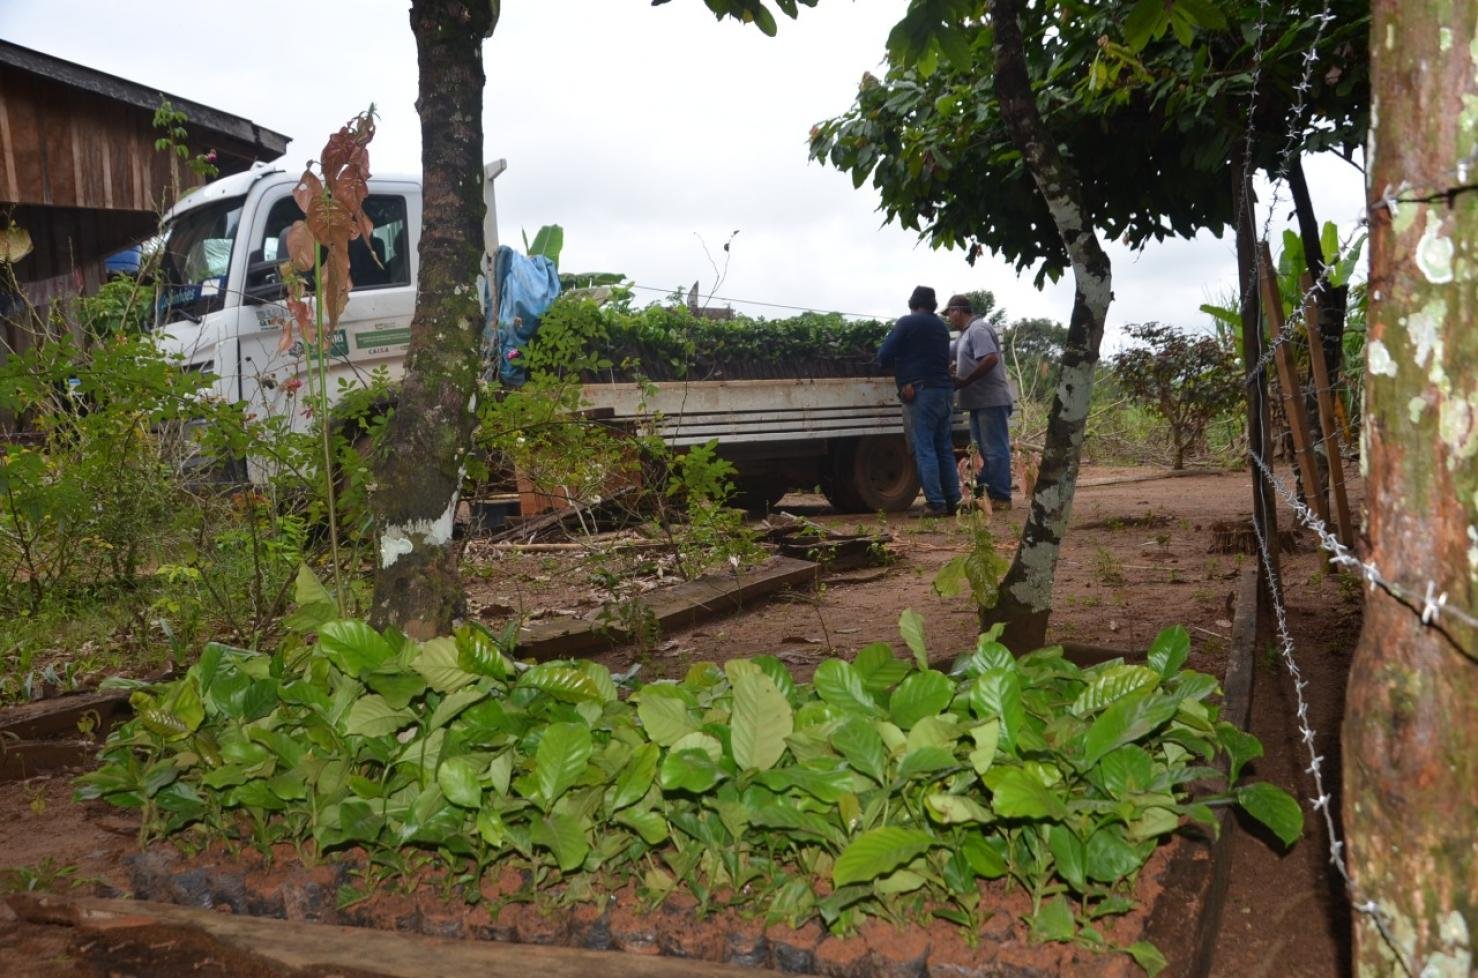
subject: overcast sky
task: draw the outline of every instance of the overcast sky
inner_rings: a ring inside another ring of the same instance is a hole
[[[565,226],[564,271],[622,271],[642,287],[641,300],[699,281],[707,294],[717,277],[703,246],[723,265],[722,245],[735,230],[726,276],[716,293],[747,313],[781,316],[788,310],[748,303],[761,302],[884,317],[899,315],[914,284],[932,284],[943,298],[953,291],[991,288],[1010,315],[1067,319],[1071,306],[1070,279],[1040,292],[1002,261],[988,257],[969,267],[960,252],[932,251],[910,232],[881,224],[877,194],[838,171],[807,161],[807,135],[811,124],[846,111],[864,71],[879,69],[887,33],[908,0],[826,0],[769,38],[734,21],[716,22],[699,0],[678,0],[654,9],[647,0],[506,0],[497,33],[486,45],[486,153],[510,163],[497,188],[502,238],[510,244],[548,222]],[[415,52],[404,0],[268,0],[226,4],[197,0],[0,0],[0,37],[230,112],[293,137],[283,164],[295,170],[317,154],[328,134],[372,101],[381,116],[371,155],[376,172],[414,172],[419,166]],[[1116,298],[1109,315],[1111,327],[1151,319],[1202,328],[1201,303],[1221,299],[1236,286],[1232,241],[1205,234],[1193,242],[1172,242],[1135,253],[1111,244]],[[1361,175],[1342,160],[1312,160],[1308,170],[1320,218],[1349,224],[1361,209]]]

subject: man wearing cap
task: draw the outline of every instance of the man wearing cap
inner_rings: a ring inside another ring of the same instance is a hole
[[[937,302],[933,288],[917,286],[909,299],[910,314],[898,319],[878,350],[877,363],[883,367],[892,367],[926,501],[926,515],[941,516],[956,513],[961,495],[951,439],[952,384],[949,372],[950,334],[947,326],[935,313]]]
[[[974,491],[975,498],[988,495],[992,510],[1009,510],[1011,506],[1011,471],[1008,421],[1013,409],[1011,390],[1002,359],[999,337],[984,317],[974,317],[970,299],[958,294],[950,298],[946,307],[946,316],[952,326],[962,331],[956,344],[954,385],[957,390],[961,409],[968,411],[972,438],[984,461]]]

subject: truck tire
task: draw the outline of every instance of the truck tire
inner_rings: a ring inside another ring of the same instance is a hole
[[[909,509],[918,495],[920,486],[912,454],[905,440],[900,434],[862,437],[842,444],[834,450],[831,481],[824,488],[828,499],[837,510],[848,513],[899,512]]]

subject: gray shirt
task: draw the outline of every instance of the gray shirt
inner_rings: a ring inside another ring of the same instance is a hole
[[[962,333],[956,346],[956,377],[962,379],[973,373],[980,361],[993,354],[1000,356],[1001,348],[999,339],[993,327],[982,318],[975,318]],[[964,410],[1012,405],[1013,401],[1004,361],[1002,357],[985,375],[959,391],[959,405]]]

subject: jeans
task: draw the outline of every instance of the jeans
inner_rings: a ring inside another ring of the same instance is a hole
[[[986,492],[991,499],[1009,502],[1011,498],[1012,477],[1008,420],[1013,410],[1011,405],[995,406],[969,410],[971,435],[984,460],[984,465],[977,478],[976,497]]]
[[[942,510],[959,504],[961,494],[951,439],[951,428],[953,408],[953,389],[944,387],[918,387],[915,399],[904,413],[912,432],[911,445],[927,504],[931,509]]]

